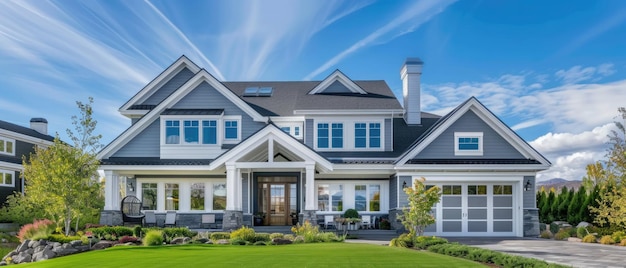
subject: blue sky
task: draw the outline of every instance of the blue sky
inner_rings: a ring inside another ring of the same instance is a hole
[[[556,177],[579,179],[584,176],[584,165],[604,157],[606,137],[617,115],[617,107],[626,105],[626,6],[622,1],[312,1],[0,1],[0,119],[27,126],[30,117],[46,117],[50,123],[49,130],[65,139],[65,129],[71,126],[71,116],[78,112],[74,102],[94,96],[98,131],[104,135],[102,143],[108,143],[130,125],[130,121],[116,111],[121,105],[180,56],[184,54],[221,80],[321,80],[337,68],[354,80],[385,80],[397,95],[401,96],[400,66],[406,57],[420,57],[425,63],[422,78],[422,109],[442,115],[471,96],[475,96],[531,144],[551,160],[554,168],[539,175],[540,180]]]

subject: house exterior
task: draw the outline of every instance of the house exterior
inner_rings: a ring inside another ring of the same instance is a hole
[[[549,168],[550,162],[516,134],[475,98],[469,99],[443,117],[420,110],[420,80],[423,62],[416,58],[406,59],[399,72],[403,83],[403,106],[383,80],[354,81],[338,70],[321,81],[258,81],[232,82],[220,81],[183,55],[123,105],[118,111],[131,119],[131,126],[102,150],[98,155],[105,178],[105,206],[101,216],[101,224],[121,224],[120,201],[125,195],[135,195],[142,200],[142,209],[155,211],[162,223],[164,211],[177,210],[177,224],[199,228],[204,215],[213,215],[225,230],[253,224],[253,215],[262,216],[264,225],[291,225],[293,221],[319,221],[330,215],[339,215],[351,207],[375,218],[388,217],[393,228],[402,228],[396,217],[408,203],[403,187],[410,187],[416,179],[424,177],[427,184],[442,187],[443,199],[432,210],[438,221],[427,229],[427,234],[447,236],[535,236],[539,234],[534,188],[536,172]]]
[[[23,157],[29,157],[31,153],[34,153],[36,146],[42,146],[46,147],[52,145],[55,138],[47,134],[47,120],[43,118],[32,118],[30,121],[30,128],[25,127],[4,121],[0,120],[0,206],[3,206],[7,200],[7,197],[11,195],[15,192],[24,192],[24,182],[20,174],[23,169]]]

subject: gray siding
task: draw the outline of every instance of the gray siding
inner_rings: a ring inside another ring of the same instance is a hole
[[[242,173],[243,180],[242,183],[242,196],[243,212],[246,213],[250,213],[249,208],[249,177],[247,173]]]
[[[14,146],[15,146],[14,151],[15,149],[15,157],[21,160],[23,155],[24,156],[29,157],[31,153],[35,153],[35,145],[30,143],[18,140],[16,140]]]
[[[192,77],[195,76],[193,72],[186,68],[184,68],[158,89],[149,97],[141,104],[148,105],[157,105],[166,98],[173,92],[181,86]]]
[[[0,207],[3,207],[7,197],[11,195],[15,192],[21,192],[21,183],[20,172],[15,171],[13,176],[15,187],[0,187]]]
[[[390,177],[389,192],[389,208],[392,209],[397,207],[397,184],[398,180],[396,175]]]
[[[384,150],[387,151],[393,151],[393,141],[392,128],[393,130],[392,122],[391,118],[389,118],[384,120],[384,134],[385,138],[384,143]]]
[[[265,123],[259,122],[254,122],[250,116],[229,100],[214,88],[207,83],[203,82],[190,92],[172,107],[176,109],[224,109],[224,115],[242,115],[242,120],[241,124],[242,130],[242,138],[243,140],[266,125]]]
[[[522,184],[522,188],[524,187],[527,181],[530,181],[532,190],[528,191],[523,191],[523,206],[525,209],[532,208],[536,208],[536,194],[535,185],[536,187],[535,181],[535,177],[533,176],[524,176],[524,178]]]
[[[411,178],[411,176],[400,176],[398,181],[398,185],[399,207],[403,208],[408,206],[408,196],[404,191],[402,188],[403,183],[406,182],[407,187],[411,187],[412,183]]]
[[[313,148],[314,148],[314,120],[312,119],[306,119],[305,122],[305,144],[310,147]]]
[[[161,120],[157,119],[114,154],[113,153],[112,157],[160,157],[160,121]]]
[[[491,128],[472,111],[468,111],[452,125],[423,150],[415,159],[440,159],[463,158],[506,159],[522,159],[525,157],[519,152],[506,140]],[[483,156],[454,156],[454,132],[483,132]]]
[[[323,90],[322,92],[325,93],[352,93],[352,91],[345,86],[345,85],[338,81],[336,81],[334,82]]]

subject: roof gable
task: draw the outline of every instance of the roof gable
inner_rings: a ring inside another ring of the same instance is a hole
[[[159,118],[160,114],[170,109],[174,108],[175,105],[202,83],[208,84],[247,114],[255,121],[262,122],[266,122],[266,118],[261,115],[231,91],[203,68],[194,77],[190,79],[159,104],[155,108],[151,110],[137,122],[130,127],[97,154],[99,159],[108,158],[145,129],[152,123]]]
[[[129,100],[125,104],[120,107],[119,111],[123,113],[128,112],[128,110],[136,110],[130,107],[141,105],[152,96],[156,93],[158,89],[169,81],[175,76],[182,71],[186,69],[190,71],[195,74],[200,71],[200,67],[199,67],[189,59],[183,55],[167,68],[160,74],[143,88]]]
[[[469,120],[472,122],[464,122],[468,125],[472,124],[486,132],[493,132],[491,137],[497,137],[494,139],[502,139],[500,143],[508,143],[509,148],[503,148],[504,151],[494,157],[494,155],[486,155],[485,158],[491,160],[495,158],[505,159],[509,156],[517,156],[522,159],[531,159],[536,161],[531,163],[537,163],[546,168],[550,166],[550,162],[507,126],[481,103],[476,98],[472,97],[457,107],[447,115],[443,117],[426,133],[421,137],[401,155],[396,164],[403,165],[415,158],[421,158],[417,156],[422,153],[434,155],[429,152],[429,147],[443,138],[448,140],[453,143],[455,138],[445,137],[447,135],[454,134],[453,126],[458,123],[462,124],[464,120]],[[454,149],[453,145],[449,145],[450,149]]]
[[[351,93],[366,94],[368,93],[364,90],[339,70],[335,70],[335,71],[322,81],[314,88],[307,94],[311,94],[309,95],[324,93]]]

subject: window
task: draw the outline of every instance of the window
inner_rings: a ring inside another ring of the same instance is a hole
[[[226,184],[214,184],[213,187],[213,210],[222,210],[226,209]]]
[[[445,195],[461,195],[462,193],[461,189],[461,185],[443,185],[442,188],[442,194]]]
[[[332,148],[343,148],[343,124],[341,123],[333,123],[332,126]]]
[[[328,130],[329,124],[325,123],[321,123],[319,124],[318,125],[318,134],[317,132],[318,140],[318,148],[328,148],[329,144],[329,128]]]
[[[166,183],[165,186],[165,210],[178,210],[179,208],[179,184],[170,183]]]
[[[380,211],[380,185],[369,185],[369,211]]]
[[[512,185],[493,185],[493,194],[496,195],[512,195]]]
[[[237,140],[238,138],[238,121],[234,120],[227,120],[225,121],[224,122],[224,135],[225,139],[232,140]]]
[[[280,129],[284,132],[289,134],[290,132],[290,127],[281,127]]]
[[[355,209],[358,211],[366,211],[367,201],[366,196],[367,194],[366,185],[355,185]]]
[[[203,183],[192,183],[191,186],[191,193],[190,191],[191,197],[190,196],[191,201],[191,210],[205,210],[204,201],[205,203],[205,184]]]
[[[454,137],[455,155],[483,155],[483,141],[482,143],[483,136],[483,132],[455,132]]]
[[[355,209],[358,211],[380,211],[380,185],[377,184],[373,185],[355,185]]]
[[[13,187],[14,185],[14,176],[15,172],[12,171],[0,170],[0,186],[6,186]]]
[[[325,184],[323,185],[318,185],[318,211],[343,211],[343,185],[339,184]]]
[[[300,137],[300,128],[301,127],[297,126],[295,127],[294,128],[294,136],[296,137]]]
[[[157,208],[157,183],[142,183],[142,209],[145,210],[156,210]]]
[[[468,185],[467,187],[467,191],[468,195],[486,195],[487,193],[487,186],[485,185]]]
[[[329,191],[329,185],[319,185],[318,188],[318,210],[321,211],[327,211],[329,208],[329,202],[330,198]]]
[[[381,137],[380,130],[380,123],[355,123],[355,145],[354,143],[355,148],[380,148],[380,141]]]
[[[0,138],[0,153],[14,155],[14,145],[15,141],[13,140],[1,137]]]
[[[168,120],[166,122],[166,144],[179,144],[180,142],[180,121]]]
[[[199,125],[198,121],[194,120],[185,120],[184,123],[184,131],[185,143],[188,144],[198,144],[199,142]]]
[[[215,120],[203,120],[202,123],[203,144],[217,144],[217,121]]]

